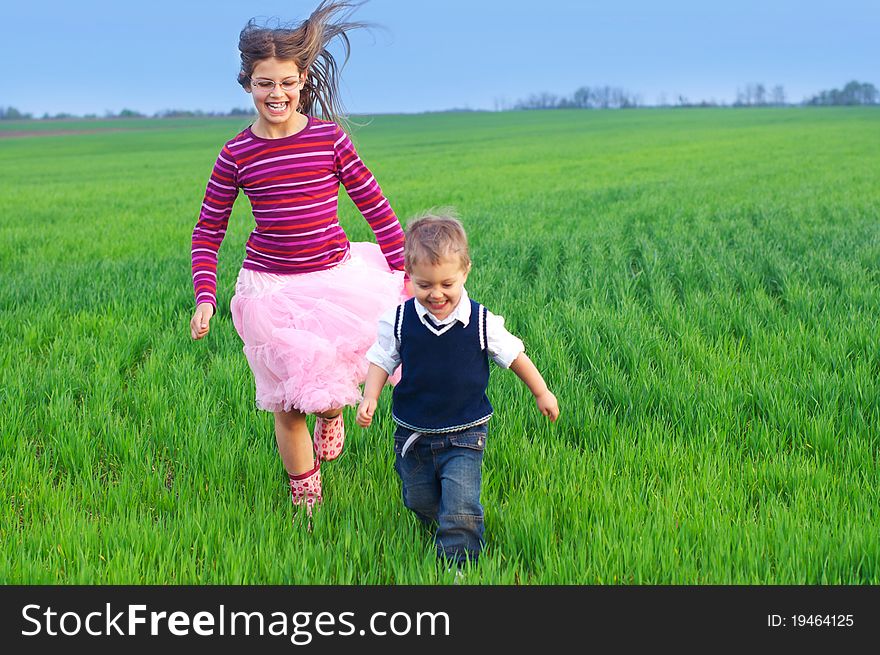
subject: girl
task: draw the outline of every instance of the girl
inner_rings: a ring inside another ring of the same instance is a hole
[[[231,303],[232,318],[255,378],[257,407],[273,412],[277,447],[290,481],[292,502],[308,511],[322,500],[320,462],[337,458],[344,444],[343,406],[357,404],[368,365],[364,354],[375,339],[378,315],[404,298],[403,233],[397,218],[373,176],[356,153],[348,136],[337,124],[340,119],[337,66],[326,46],[338,36],[348,56],[347,31],[364,24],[344,22],[354,5],[324,0],[306,21],[289,28],[258,27],[252,19],[240,33],[241,69],[237,80],[252,96],[258,115],[254,123],[224,145],[216,161],[192,237],[192,271],[197,307],[190,323],[192,339],[204,338],[216,309],[217,256],[239,188],[249,197],[256,225],[247,242],[245,256]],[[379,244],[349,242],[337,218],[337,193],[341,182],[375,234]],[[306,414],[316,414],[314,438],[308,433]]]

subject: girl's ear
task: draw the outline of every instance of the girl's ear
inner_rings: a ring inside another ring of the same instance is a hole
[[[300,74],[300,94],[297,107],[298,111],[302,110],[304,100],[302,95],[305,90],[308,79],[309,71],[307,69]]]
[[[243,80],[242,86],[244,90],[248,93],[252,93],[252,85],[249,77],[248,77]]]

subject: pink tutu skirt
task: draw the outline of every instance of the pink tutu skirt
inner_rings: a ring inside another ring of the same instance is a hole
[[[244,352],[255,378],[257,407],[269,411],[298,411],[304,413],[313,413],[358,403],[362,397],[359,386],[364,382],[368,365],[365,354],[376,338],[378,320],[381,314],[406,299],[403,272],[390,270],[378,245],[371,243],[351,243],[350,258],[332,269],[302,274],[275,274],[241,269],[230,306],[234,325],[244,344]]]

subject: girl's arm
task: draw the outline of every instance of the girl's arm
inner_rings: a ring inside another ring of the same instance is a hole
[[[192,234],[191,248],[192,266],[192,276],[197,308],[191,320],[191,334],[194,339],[202,338],[208,331],[208,322],[216,312],[216,287],[218,252],[226,232],[229,218],[238,193],[237,166],[231,154],[225,146],[216,161],[206,189],[199,217]]]
[[[191,320],[190,326],[191,330],[191,337],[196,340],[203,338],[209,332],[209,322],[214,313],[214,306],[209,302],[204,302],[199,304]]]
[[[535,398],[539,411],[553,422],[558,418],[559,410],[556,398],[550,391],[540,373],[528,356],[522,351],[509,367],[525,383]]]
[[[366,428],[371,424],[373,415],[375,411],[381,391],[388,378],[388,373],[378,365],[371,363],[368,370],[364,390],[364,399],[360,404],[358,409],[356,422],[362,427]]]
[[[334,153],[336,172],[350,197],[370,226],[390,268],[394,270],[403,270],[403,254],[404,234],[397,218],[376,180],[360,158],[347,134],[340,127],[336,134]]]

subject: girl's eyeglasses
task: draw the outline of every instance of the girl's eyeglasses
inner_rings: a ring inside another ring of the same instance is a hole
[[[276,85],[280,86],[284,92],[291,92],[297,90],[297,89],[301,83],[299,78],[288,78],[278,82],[263,78],[251,78],[252,87],[260,93],[269,93],[273,91]]]

